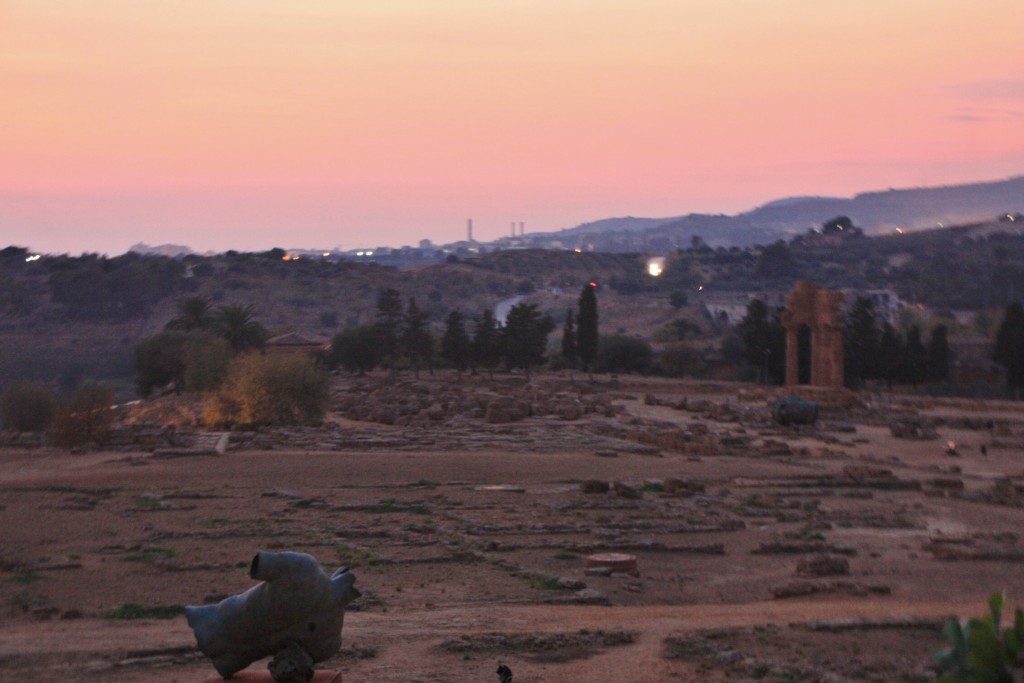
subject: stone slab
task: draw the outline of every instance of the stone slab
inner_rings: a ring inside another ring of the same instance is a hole
[[[225,681],[232,683],[275,683],[268,670],[263,671],[244,670],[235,674],[230,679],[224,679],[219,676],[215,676],[204,680],[203,683],[225,683]],[[309,683],[342,683],[341,671],[320,670],[315,672],[313,677]]]

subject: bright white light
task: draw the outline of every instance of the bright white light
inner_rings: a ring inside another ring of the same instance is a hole
[[[41,259],[41,255],[37,254],[33,254],[25,258],[26,262],[33,262]]]
[[[653,277],[659,277],[664,271],[665,257],[653,257],[647,260],[647,273]]]
[[[698,287],[698,291],[703,291],[704,287],[705,286],[701,285]]]

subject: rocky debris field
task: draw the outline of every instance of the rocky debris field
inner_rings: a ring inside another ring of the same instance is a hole
[[[10,438],[0,456],[0,674],[35,680],[201,680],[214,672],[196,651],[180,607],[213,602],[248,587],[247,563],[257,549],[311,552],[327,568],[351,566],[363,595],[347,614],[342,653],[321,667],[343,670],[345,681],[492,681],[498,661],[512,668],[516,681],[663,680],[930,680],[930,653],[941,645],[942,618],[982,614],[988,592],[1006,589],[1011,606],[1022,602],[1024,543],[1018,535],[1024,516],[1024,411],[1013,404],[874,399],[849,409],[825,409],[815,427],[780,428],[771,421],[764,389],[629,378],[591,383],[586,379],[445,377],[338,379],[332,412],[323,426],[207,434],[196,427],[184,402],[127,407],[109,450],[70,453]],[[929,434],[892,427],[927,424]]]

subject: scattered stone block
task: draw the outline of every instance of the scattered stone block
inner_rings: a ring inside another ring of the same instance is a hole
[[[817,577],[828,576],[848,575],[850,571],[849,562],[845,557],[823,553],[815,553],[803,557],[798,563],[796,570],[797,576],[813,576]]]
[[[586,559],[586,567],[591,568],[598,567],[607,568],[610,572],[626,574],[635,576],[639,575],[636,556],[624,553],[602,553],[588,556]]]
[[[608,482],[599,480],[587,480],[580,483],[580,489],[583,493],[592,494],[598,494],[607,493],[610,489],[610,485]]]

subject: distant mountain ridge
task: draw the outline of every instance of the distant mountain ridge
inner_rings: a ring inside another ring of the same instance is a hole
[[[748,246],[755,243],[765,243],[803,232],[839,215],[848,216],[869,234],[885,233],[898,227],[909,230],[991,219],[1003,213],[1024,211],[1024,176],[1015,176],[1006,180],[924,188],[894,189],[861,193],[851,198],[821,197],[812,196],[781,198],[735,216],[696,214],[664,219],[628,217],[605,219],[582,224],[554,234],[581,235],[601,235],[642,231],[647,239],[665,238],[681,246],[696,235],[712,246]]]

